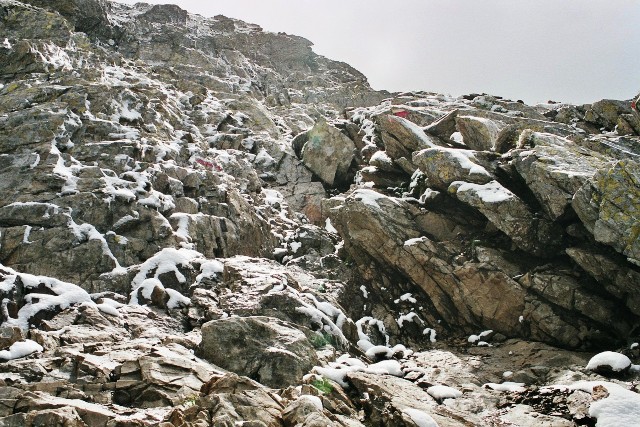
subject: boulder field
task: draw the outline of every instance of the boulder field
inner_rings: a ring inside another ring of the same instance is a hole
[[[206,18],[170,5],[126,5],[99,0],[0,0],[0,426],[306,426],[605,426],[638,424],[640,327],[640,116],[627,100],[603,100],[581,106],[551,102],[532,106],[485,94],[453,96],[421,91],[400,93],[372,90],[364,75],[348,65],[313,53],[311,41],[221,16]]]

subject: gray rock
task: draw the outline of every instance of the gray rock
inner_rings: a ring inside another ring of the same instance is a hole
[[[194,426],[209,425],[231,426],[240,423],[271,427],[277,427],[282,425],[281,414],[283,407],[278,398],[262,385],[247,378],[230,373],[223,376],[214,378],[202,387],[203,396],[193,400],[190,407],[173,409],[167,418],[171,425],[190,425]]]
[[[75,30],[91,34],[104,32],[110,28],[110,22],[107,14],[108,10],[108,3],[103,0],[57,0],[53,1],[35,0],[25,0],[25,3],[31,4],[35,6],[55,11],[69,20],[70,23],[75,26]]]
[[[438,137],[444,140],[449,140],[452,134],[457,131],[456,122],[456,118],[459,111],[458,110],[454,110],[441,117],[436,121],[431,124],[425,128],[425,132]]]
[[[623,301],[629,310],[635,314],[640,316],[640,295],[635,291],[640,288],[640,274],[630,266],[624,264],[609,255],[594,249],[573,247],[566,249],[566,252],[577,264],[596,280],[605,287],[607,291],[617,298]]]
[[[405,158],[410,159],[414,151],[432,147],[442,145],[435,137],[426,134],[422,128],[406,119],[397,116],[382,114],[374,118],[377,128],[382,138],[386,152],[391,159]]]
[[[640,214],[640,186],[639,163],[631,161],[619,161],[613,167],[600,169],[590,181],[584,184],[576,193],[573,199],[572,206],[587,229],[592,233],[596,241],[609,245],[629,258],[634,263],[640,266],[640,241],[637,220]]]
[[[0,326],[0,349],[3,350],[8,348],[14,343],[18,341],[23,341],[24,337],[22,330],[18,327],[14,326]]]
[[[571,421],[538,412],[570,414],[583,425],[591,398],[587,393],[530,389],[518,396],[519,405],[504,406],[505,395],[479,386],[510,377],[545,386],[588,378],[579,355],[526,340],[531,339],[566,347],[622,346],[639,322],[634,189],[640,117],[623,102],[605,101],[586,106],[550,105],[529,106],[485,94],[453,98],[429,92],[393,94],[372,90],[363,75],[349,66],[314,54],[311,41],[221,16],[212,19],[190,14],[174,5],[127,5],[96,0],[0,1],[0,317],[22,330],[0,327],[1,350],[22,337],[35,340],[45,351],[0,365],[0,425],[130,425],[144,426],[261,425],[416,425],[408,407],[433,415],[441,426],[472,424],[561,425]],[[315,374],[302,379],[312,366],[333,364],[339,351],[369,363],[356,342],[365,337],[383,346],[405,345],[416,353],[397,351],[405,379],[354,371],[348,395],[336,383],[320,392]],[[334,153],[318,152],[319,166],[312,172],[305,164],[314,124],[339,146]],[[214,342],[219,362],[276,387],[294,386],[276,392],[193,355]],[[436,384],[455,386],[464,396],[439,404],[421,389]],[[471,346],[464,337],[491,328],[491,348]],[[353,185],[358,174],[383,193],[361,189],[326,199]],[[513,200],[496,200],[498,193],[483,194],[497,181],[514,194]],[[192,301],[169,310],[165,306],[173,289]],[[131,291],[146,278],[158,278],[156,292]],[[323,231],[328,216],[341,237]],[[599,243],[614,245],[619,255]],[[134,295],[142,305],[128,305]]]
[[[387,376],[379,376],[357,372],[347,374],[348,381],[361,393],[366,393],[376,398],[364,401],[365,411],[370,414],[371,421],[379,425],[392,426],[406,426],[419,425],[411,415],[420,412],[428,415],[439,425],[447,422],[441,415],[436,412],[436,403],[426,392],[416,385],[406,380]],[[470,415],[467,421],[476,419]],[[378,400],[384,402],[384,404],[378,404]]]
[[[486,118],[469,116],[458,115],[455,120],[457,127],[461,133],[465,144],[471,149],[483,151],[497,151],[497,145],[498,137],[505,124],[498,121],[491,120]]]
[[[302,149],[301,156],[303,163],[325,183],[330,186],[341,185],[346,182],[348,170],[354,157],[355,145],[348,137],[344,135],[336,128],[330,125],[325,121],[320,121],[307,133],[307,140]]]
[[[199,354],[204,358],[221,367],[241,375],[245,375],[269,387],[280,388],[299,383],[304,375],[318,362],[315,351],[304,333],[294,325],[274,318],[262,317],[251,317],[245,318],[233,317],[205,323],[202,327],[203,340],[200,346]]]
[[[621,114],[628,114],[632,113],[632,109],[630,103],[626,101],[621,101],[615,100],[606,99],[593,103],[587,110],[584,117],[585,121],[595,124],[608,130],[614,130],[619,120]]]
[[[492,181],[483,185],[474,184],[457,181],[451,184],[448,190],[450,194],[454,194],[457,199],[477,209],[491,221],[494,225],[512,239],[515,244],[522,250],[543,256],[553,254],[559,243],[559,234],[556,226],[548,221],[536,217],[527,205],[514,194],[496,181]]]
[[[602,298],[574,278],[566,274],[540,272],[542,273],[529,273],[519,280],[520,284],[538,294],[545,299],[566,310],[561,316],[565,316],[571,312],[576,312],[585,317],[592,320],[597,324],[608,325],[611,330],[616,331],[620,336],[624,336],[630,331],[631,327],[620,314],[624,309]],[[608,339],[604,336],[599,337],[600,333],[595,328],[578,319],[574,324],[582,330],[572,339],[570,330],[554,328],[553,333],[559,336],[563,333],[568,334],[559,339],[577,342],[582,339]],[[541,318],[538,326],[543,329],[544,322]],[[529,314],[536,318],[541,316],[534,312]],[[525,319],[530,317],[525,314]]]
[[[528,187],[532,190],[548,217],[555,220],[564,214],[574,195],[595,173],[598,169],[603,167],[608,163],[609,159],[597,153],[579,146],[571,141],[551,134],[524,131],[520,140],[534,148],[521,152],[515,152],[514,163],[516,170],[525,180]]]
[[[1,6],[3,10],[3,17],[0,21],[0,30],[4,36],[12,40],[21,39],[39,39],[60,41],[67,40],[70,36],[72,28],[66,20],[61,16],[57,14],[27,5],[28,2],[7,1],[3,1]],[[24,25],[25,22],[39,22],[43,25],[34,26],[28,25]],[[3,62],[3,66],[7,66],[11,67],[17,65],[11,62]],[[0,50],[8,50],[5,48],[0,48]]]
[[[338,426],[341,424],[333,422],[323,414],[322,407],[322,401],[319,397],[315,396],[302,395],[297,399],[286,407],[282,414],[284,425],[288,427],[292,427],[296,426],[305,427]],[[320,408],[316,405],[320,402]]]
[[[453,181],[465,181],[478,184],[486,184],[494,179],[489,171],[477,162],[476,157],[477,153],[473,151],[455,149],[440,147],[436,147],[414,152],[412,160],[426,176],[428,186],[445,192]]]

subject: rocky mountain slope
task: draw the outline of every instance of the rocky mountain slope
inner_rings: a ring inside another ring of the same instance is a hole
[[[473,94],[457,98],[428,92],[392,93],[374,91],[355,68],[314,54],[310,41],[221,16],[203,18],[171,5],[124,5],[97,0],[0,0],[0,426],[64,425],[69,426],[512,426],[637,425],[640,398],[637,393],[640,310],[640,115],[625,101],[604,100],[583,106],[554,103],[531,106],[488,95]]]

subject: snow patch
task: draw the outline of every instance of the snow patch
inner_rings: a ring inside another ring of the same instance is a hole
[[[453,398],[454,399],[462,396],[462,392],[454,388],[442,385],[435,385],[427,389],[427,393],[436,399],[441,400],[449,398]]]
[[[330,218],[327,218],[325,222],[325,230],[329,232],[329,233],[338,234],[338,232],[336,228],[332,225]]]
[[[619,385],[614,383],[597,381],[594,382],[585,381],[572,384],[569,388],[576,390],[581,390],[591,394],[596,386],[604,387],[609,394],[606,398],[592,402],[589,409],[589,415],[597,419],[597,427],[608,427],[631,426],[638,425],[638,420],[640,420],[640,394],[630,391]]]
[[[525,383],[509,382],[504,382],[500,384],[494,383],[487,383],[483,385],[483,387],[502,392],[523,392],[527,389],[524,387]]]
[[[410,418],[417,427],[438,427],[438,425],[434,419],[430,415],[423,411],[413,408],[405,408],[401,410],[405,414]]]
[[[474,193],[485,203],[499,203],[517,197],[513,193],[494,180],[486,184],[481,185],[460,181],[456,181],[451,184],[450,188],[455,188],[457,194],[468,192]]]
[[[74,304],[88,303],[94,305],[89,294],[78,286],[52,278],[43,276],[38,276],[22,273],[18,273],[7,267],[3,267],[4,270],[8,270],[9,274],[5,278],[0,284],[0,289],[7,292],[11,291],[15,285],[15,282],[19,277],[25,290],[29,290],[37,288],[41,285],[50,290],[54,294],[29,293],[24,296],[24,300],[25,304],[19,310],[16,318],[9,318],[2,324],[8,326],[17,326],[24,330],[29,330],[29,320],[41,311],[49,311],[58,308],[62,311]]]
[[[358,189],[348,197],[362,202],[366,205],[380,210],[380,206],[377,201],[388,197],[370,189]]]
[[[363,285],[361,285],[360,287],[361,293],[362,291],[363,296],[365,299],[368,298],[368,292],[365,286]]]
[[[631,365],[631,360],[627,356],[616,352],[606,351],[596,355],[591,358],[586,367],[589,370],[597,370],[601,368],[609,368],[615,372],[619,372],[628,369]]]
[[[41,352],[44,350],[43,347],[34,341],[27,339],[28,340],[16,342],[11,345],[8,350],[0,351],[0,359],[7,361],[25,357],[37,352]]]
[[[427,238],[423,236],[420,237],[414,238],[405,241],[403,245],[405,247],[413,246],[418,244],[422,242]]]

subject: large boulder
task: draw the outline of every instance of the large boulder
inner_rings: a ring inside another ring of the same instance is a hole
[[[223,368],[241,375],[247,376],[269,387],[281,388],[300,383],[303,377],[317,362],[315,351],[301,327],[273,318],[256,316],[244,318],[236,317],[211,321],[202,326],[202,342],[198,351],[202,357]]]
[[[596,241],[612,246],[616,250],[629,258],[630,262],[640,265],[640,229],[638,225],[638,219],[640,215],[640,164],[633,161],[623,160],[618,162],[611,167],[598,170],[594,177],[578,190],[573,199],[572,206],[586,227],[593,235]]]
[[[192,405],[185,411],[179,408],[174,409],[167,418],[170,426],[189,426],[212,425],[218,426],[249,425],[272,427],[282,427],[281,412],[283,407],[279,400],[264,386],[248,378],[229,373],[221,377],[216,377],[202,386],[203,396],[192,401]]]
[[[414,151],[441,145],[438,141],[436,137],[426,134],[422,128],[406,119],[397,116],[384,114],[374,117],[375,124],[381,136],[388,156],[395,160],[403,157],[410,160]]]
[[[441,147],[434,147],[413,153],[413,161],[426,176],[428,186],[445,192],[453,181],[465,181],[480,184],[486,184],[493,179],[492,175],[488,172],[486,168],[477,163],[476,152],[468,150],[464,150]]]
[[[29,2],[6,1],[0,2],[0,8],[2,16],[0,20],[0,33],[9,40],[23,39],[36,40],[40,39],[56,41],[61,40],[68,40],[71,33],[72,29],[66,19],[55,13],[38,8],[26,5]],[[24,25],[28,22],[38,22],[40,25]],[[0,51],[12,49],[5,44]],[[13,64],[3,63],[3,66],[8,66]],[[40,3],[49,3],[43,1]]]
[[[604,128],[610,131],[614,129],[619,122],[621,114],[629,114],[633,112],[630,102],[626,101],[613,100],[609,99],[603,99],[592,104],[587,110],[583,119],[588,122]]]
[[[482,314],[486,309],[473,303],[477,299],[464,297],[478,292],[477,286],[482,286],[483,280],[470,279],[466,285],[461,284],[450,261],[461,248],[452,247],[449,241],[454,240],[459,233],[465,234],[464,228],[436,215],[426,213],[403,201],[385,196],[370,190],[357,190],[330,212],[331,221],[345,239],[345,248],[360,265],[367,265],[372,262],[382,266],[393,266],[400,276],[408,278],[415,285],[418,292],[425,292],[432,307],[428,310],[415,310],[416,314],[429,324],[436,324],[440,318],[446,325],[465,327],[475,324],[478,318],[490,317]],[[511,300],[503,286],[499,289],[500,298],[495,299],[515,306],[522,305],[524,297],[518,284],[510,282],[505,286],[515,285],[516,294]],[[491,327],[507,333],[514,324],[498,316],[490,318]],[[486,287],[487,293],[498,288]],[[431,240],[425,236],[435,236]]]
[[[332,421],[323,414],[323,408],[322,401],[318,396],[302,395],[286,407],[282,414],[283,420],[286,427],[315,427],[337,425],[337,423],[332,423]]]
[[[456,118],[458,114],[459,110],[452,110],[452,111],[444,115],[423,129],[425,132],[431,135],[436,136],[444,140],[449,140],[452,135],[457,131],[456,122]]]
[[[497,143],[501,130],[505,128],[505,124],[499,121],[480,117],[458,115],[455,120],[458,128],[463,137],[464,143],[471,149],[483,151],[497,151]]]
[[[307,134],[307,140],[301,151],[302,162],[325,183],[330,186],[340,185],[346,182],[348,171],[354,157],[354,153],[356,148],[354,143],[338,129],[330,125],[325,121],[321,119]]]
[[[361,393],[367,393],[376,397],[375,399],[364,400],[364,407],[374,425],[381,425],[394,427],[413,426],[422,426],[431,427],[441,425],[450,425],[447,419],[438,413],[436,409],[437,405],[436,401],[429,396],[426,391],[415,384],[403,379],[386,376],[381,376],[358,372],[347,374],[348,381]],[[481,421],[475,417],[464,421]],[[451,410],[450,414],[458,411]]]

